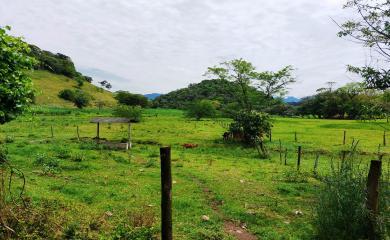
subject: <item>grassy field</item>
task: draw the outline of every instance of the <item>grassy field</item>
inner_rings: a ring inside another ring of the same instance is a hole
[[[138,226],[140,221],[159,232],[160,200],[159,146],[168,145],[172,146],[173,182],[173,221],[175,239],[234,239],[229,230],[235,229],[229,225],[239,226],[260,239],[312,239],[315,234],[313,226],[313,210],[316,192],[321,183],[311,176],[316,153],[320,153],[318,172],[324,173],[329,170],[331,157],[338,164],[340,151],[348,149],[354,139],[360,141],[358,148],[363,165],[377,158],[378,147],[383,141],[383,130],[390,127],[385,121],[367,122],[340,120],[325,120],[290,118],[274,118],[273,141],[266,143],[271,152],[271,159],[260,159],[255,149],[232,143],[224,143],[221,138],[228,120],[210,120],[194,121],[184,118],[183,112],[176,110],[149,109],[145,111],[143,122],[132,125],[133,148],[130,152],[106,150],[86,139],[96,137],[96,126],[88,121],[95,116],[110,116],[110,111],[54,109],[36,107],[34,112],[0,127],[0,139],[4,141],[9,151],[11,163],[23,171],[27,179],[26,194],[35,202],[56,202],[63,206],[56,210],[56,217],[66,219],[66,224],[57,228],[62,231],[76,224],[92,239],[99,237],[106,239],[119,234],[118,225],[131,222]],[[109,124],[101,126],[101,137],[118,141],[127,136],[127,127],[120,124]],[[300,176],[296,172],[296,150],[299,145],[304,149]],[[281,164],[278,151],[280,138],[283,148],[288,148],[287,165]],[[389,162],[390,146],[380,148],[380,152],[385,154],[383,160]],[[198,148],[186,149],[181,146],[185,143],[199,144]],[[76,140],[76,125],[80,128],[81,142]],[[343,130],[347,130],[347,144],[343,146]],[[20,179],[14,183],[14,192],[20,190]],[[208,215],[209,221],[202,220],[202,215]],[[45,164],[45,161],[55,161],[55,164]],[[51,126],[55,135],[51,139]],[[297,131],[297,143],[293,138]]]
[[[72,89],[76,87],[78,82],[65,76],[61,75],[54,74],[47,71],[36,70],[29,73],[29,74],[33,81],[33,86],[37,93],[36,100],[36,104],[41,105],[45,105],[65,107],[72,107],[73,103],[64,100],[58,97],[59,92],[64,89]],[[85,92],[92,96],[92,103],[96,102],[97,100],[104,101],[107,106],[112,106],[116,104],[116,101],[113,97],[112,93],[95,86],[90,83],[85,82],[81,89]]]

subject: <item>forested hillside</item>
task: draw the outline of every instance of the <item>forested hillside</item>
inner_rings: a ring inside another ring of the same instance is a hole
[[[218,101],[218,103],[224,106],[237,102],[238,94],[239,94],[238,87],[235,83],[224,80],[216,79],[214,80],[203,80],[202,82],[195,84],[191,84],[186,88],[179,89],[158,97],[154,101],[154,106],[164,108],[171,108],[184,109],[189,105],[196,101],[207,99],[208,100]],[[264,94],[258,91],[254,88],[250,88],[251,97],[259,99],[258,103],[261,103],[264,98]]]

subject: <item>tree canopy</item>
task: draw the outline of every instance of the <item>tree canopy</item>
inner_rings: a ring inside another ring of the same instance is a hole
[[[34,95],[32,88],[31,80],[26,73],[26,70],[32,69],[36,61],[34,58],[29,56],[30,50],[29,46],[21,38],[12,36],[6,32],[10,30],[9,26],[4,28],[0,28],[0,125],[11,120],[24,111],[31,102]]]
[[[390,61],[390,1],[374,0],[350,0],[345,4],[344,8],[354,9],[359,14],[359,19],[350,20],[340,25],[341,30],[338,34],[338,36],[351,38],[355,41],[360,42],[364,46],[373,49],[384,58],[386,62]],[[348,69],[353,72],[358,74],[365,80],[367,87],[377,89],[384,90],[390,87],[390,70],[368,66],[360,67],[349,66]]]

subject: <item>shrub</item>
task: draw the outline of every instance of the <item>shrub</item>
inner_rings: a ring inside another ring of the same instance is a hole
[[[86,93],[80,90],[76,90],[75,92],[75,96],[73,101],[75,105],[77,108],[81,109],[89,105],[90,100],[90,96]]]
[[[75,96],[75,94],[73,90],[69,89],[64,89],[60,91],[58,95],[61,98],[68,101],[72,101],[73,103]]]
[[[124,91],[117,91],[115,95],[115,99],[117,100],[119,104],[123,105],[136,106],[147,107],[148,105],[148,99],[144,96],[140,94],[134,94]]]
[[[140,122],[142,118],[142,108],[139,106],[134,106],[120,105],[116,107],[113,112],[114,116],[121,117],[129,118],[132,122]]]
[[[368,221],[370,214],[366,207],[366,173],[353,166],[352,161],[345,161],[339,169],[333,169],[330,174],[323,178],[324,186],[320,191],[318,197],[318,201],[315,208],[316,214],[315,225],[319,239],[367,239],[368,228],[369,226]],[[382,230],[382,233],[385,232],[385,226],[381,225],[381,212],[377,222],[378,223],[377,230]],[[387,202],[382,202],[382,205]],[[387,210],[387,207],[382,208]]]
[[[215,117],[217,112],[215,107],[212,101],[208,100],[201,100],[189,106],[187,113],[187,116],[193,118],[197,119],[195,120],[200,120],[201,118],[210,117]]]
[[[52,157],[45,154],[37,154],[33,165],[42,166],[42,170],[44,174],[49,175],[53,175],[60,172],[61,170],[60,163],[58,159]]]
[[[265,113],[253,111],[250,112],[246,111],[241,111],[235,115],[233,123],[231,123],[229,127],[229,132],[233,135],[233,139],[241,141],[248,144],[253,144],[258,148],[259,154],[263,157],[267,157],[268,154],[265,148],[264,141],[264,137],[269,135],[272,126],[269,115]]]

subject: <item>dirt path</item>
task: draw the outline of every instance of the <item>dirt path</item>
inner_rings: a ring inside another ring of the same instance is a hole
[[[227,218],[222,212],[219,208],[223,205],[223,201],[218,200],[213,192],[206,186],[205,182],[195,176],[191,174],[191,176],[189,173],[188,177],[189,177],[195,182],[196,182],[199,187],[203,189],[203,191],[204,195],[210,206],[214,211],[218,217],[220,217],[224,222],[224,231],[228,234],[234,237],[238,240],[257,240],[258,238],[247,230],[246,227],[245,223],[243,223],[237,222]]]

